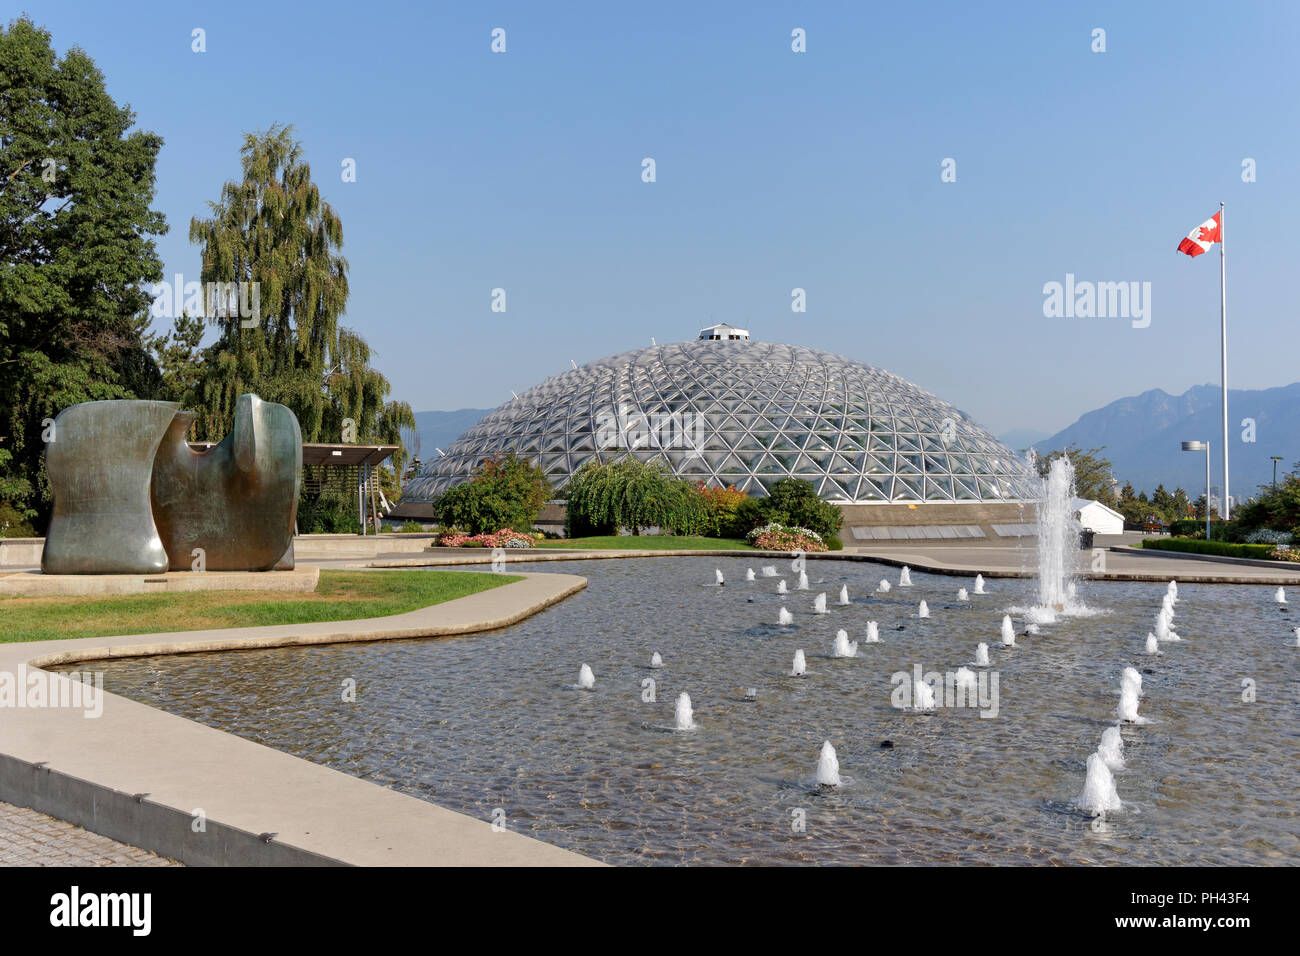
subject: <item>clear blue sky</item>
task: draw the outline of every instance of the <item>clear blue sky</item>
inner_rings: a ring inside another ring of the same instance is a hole
[[[139,126],[163,135],[156,204],[172,228],[158,243],[168,271],[198,279],[198,249],[187,242],[188,223],[237,174],[242,132],[293,123],[324,195],[342,217],[352,293],[345,321],[369,339],[397,396],[418,410],[491,407],[568,366],[645,344],[685,339],[711,321],[747,325],[757,338],[824,347],[897,373],[953,402],[994,430],[1059,430],[1084,412],[1126,394],[1218,381],[1218,252],[1191,260],[1174,252],[1180,237],[1226,202],[1231,385],[1261,388],[1299,380],[1293,267],[1300,219],[1300,72],[1295,65],[1300,8],[1291,3],[729,3],[158,3],[30,2],[20,9],[51,30],[58,50],[79,44],[98,62],[113,97],[135,109]],[[1070,272],[1082,280],[1151,282],[1151,325],[1142,330],[1123,319],[1045,319],[1042,286]],[[808,312],[791,313],[791,288],[807,289]],[[490,312],[492,288],[507,289],[508,312]],[[507,53],[490,52],[492,28],[507,30]],[[206,29],[207,53],[191,53],[192,28]],[[343,158],[356,159],[357,183],[340,182]],[[956,159],[957,182],[939,181],[943,158]],[[807,53],[790,51],[794,27],[807,30]],[[641,160],[656,159],[657,183],[641,182]],[[1241,182],[1243,158],[1256,160],[1258,182]],[[1107,53],[1091,52],[1096,27],[1105,28]]]

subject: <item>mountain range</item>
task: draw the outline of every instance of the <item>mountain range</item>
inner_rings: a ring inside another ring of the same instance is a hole
[[[1213,385],[1198,385],[1177,396],[1157,388],[1118,400],[1085,414],[1067,428],[1032,445],[1041,454],[1074,444],[1085,450],[1105,446],[1101,456],[1110,460],[1119,483],[1131,482],[1135,490],[1151,492],[1162,482],[1169,491],[1180,485],[1194,498],[1205,491],[1204,453],[1182,453],[1180,443],[1186,440],[1211,441],[1211,486],[1217,490],[1222,482],[1222,432],[1221,389]],[[1230,490],[1235,498],[1248,497],[1272,480],[1273,466],[1270,456],[1279,455],[1278,476],[1290,471],[1300,459],[1300,382],[1261,390],[1229,389]]]

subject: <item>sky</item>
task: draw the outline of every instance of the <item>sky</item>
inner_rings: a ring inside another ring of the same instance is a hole
[[[80,45],[97,63],[115,100],[134,109],[138,126],[163,136],[155,204],[171,227],[157,242],[167,274],[199,278],[199,249],[188,241],[188,225],[238,175],[243,133],[293,123],[323,196],[341,217],[351,292],[344,323],[365,336],[396,397],[418,410],[491,407],[569,367],[635,347],[694,338],[701,326],[728,321],[763,339],[827,349],[893,372],[954,403],[997,434],[1023,428],[1051,434],[1097,406],[1156,387],[1174,393],[1219,379],[1219,255],[1180,256],[1177,242],[1224,203],[1231,387],[1263,388],[1297,381],[1296,293],[1290,278],[1300,212],[1300,73],[1295,64],[1300,5],[1288,3],[650,3],[127,2],[27,1],[0,16],[26,14],[51,31],[58,52]],[[1146,317],[1046,317],[1045,284],[1076,282],[1139,282]],[[804,289],[806,312],[792,312],[793,289]],[[492,312],[493,289],[505,289],[505,312]],[[654,159],[655,182],[643,182],[643,159]],[[804,30],[806,52],[792,51],[794,29]],[[496,28],[505,31],[505,53],[491,50]],[[343,182],[345,161],[355,161],[355,182]]]

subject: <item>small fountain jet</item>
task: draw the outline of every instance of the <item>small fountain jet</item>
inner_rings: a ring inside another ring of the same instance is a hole
[[[824,787],[839,787],[843,783],[839,771],[839,764],[835,749],[829,741],[825,741],[821,750],[817,770],[817,785]]]

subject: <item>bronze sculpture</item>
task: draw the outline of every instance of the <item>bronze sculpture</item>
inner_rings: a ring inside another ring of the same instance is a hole
[[[70,407],[57,415],[46,459],[55,506],[41,563],[45,573],[154,573],[167,570],[255,571],[293,568],[292,536],[301,477],[302,443],[297,419],[289,409],[246,393],[238,398],[233,429],[217,446],[202,452],[191,449],[185,439],[195,415],[170,402],[120,401],[86,403]]]

